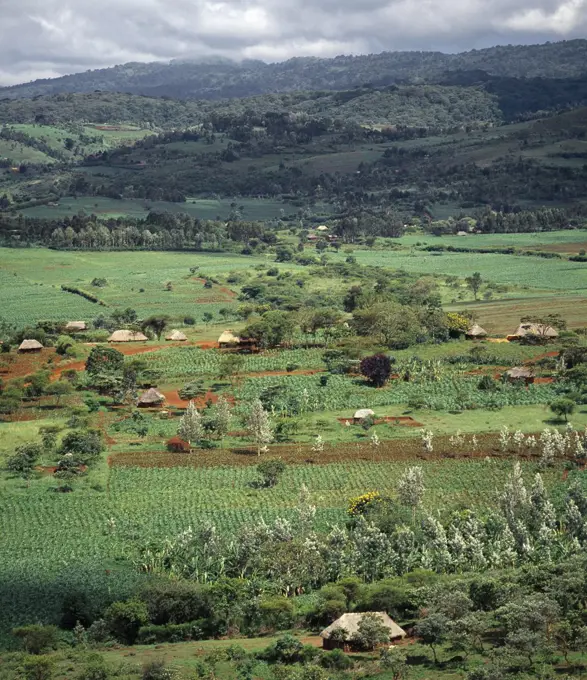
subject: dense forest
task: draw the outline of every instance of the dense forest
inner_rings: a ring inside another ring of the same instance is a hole
[[[561,78],[577,77],[584,74],[587,61],[587,40],[573,40],[541,45],[519,46],[501,46],[455,54],[445,54],[438,52],[386,52],[374,55],[340,56],[332,59],[294,58],[282,63],[267,64],[261,61],[246,60],[240,63],[223,59],[207,60],[203,62],[178,61],[146,64],[133,63],[0,89],[0,97],[15,98],[66,92],[121,91],[154,96],[212,99],[301,90],[346,89],[370,83],[379,87],[404,81],[434,80],[452,71],[481,70],[495,76]]]

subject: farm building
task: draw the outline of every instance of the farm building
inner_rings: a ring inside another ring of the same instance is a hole
[[[347,651],[352,651],[357,648],[353,643],[353,638],[358,631],[361,620],[365,613],[346,613],[321,632],[320,636],[322,637],[324,649],[331,650],[337,648]],[[389,630],[389,640],[394,641],[402,639],[406,637],[407,633],[384,612],[367,612],[381,618],[383,625]],[[333,635],[333,631],[340,631]]]
[[[169,341],[187,341],[187,336],[182,332],[178,330],[172,330],[171,333],[166,336],[166,340]]]
[[[232,348],[236,348],[239,346],[241,339],[237,336],[230,330],[226,330],[219,336],[218,342],[219,348],[223,349]]]
[[[108,342],[140,342],[149,340],[143,333],[137,331],[125,330],[117,330],[108,338]]]
[[[360,423],[366,418],[370,417],[374,417],[375,414],[373,410],[365,408],[366,409],[360,409],[356,411],[353,417],[353,421],[356,423]]]
[[[66,331],[73,332],[83,331],[87,330],[87,326],[86,322],[82,321],[70,321],[66,324],[65,329]]]
[[[515,367],[508,370],[505,374],[510,381],[514,382],[523,381],[527,384],[534,383],[534,375],[533,371],[529,368],[525,367]]]
[[[143,393],[140,397],[138,401],[138,406],[143,407],[160,406],[165,400],[165,396],[158,391],[156,388],[151,388]]]
[[[242,338],[236,335],[230,330],[225,330],[218,339],[218,344],[220,349],[236,349],[248,352],[254,352],[258,350],[257,342],[253,339],[249,338]]]
[[[536,338],[551,339],[558,337],[558,331],[552,327],[547,325],[534,323],[521,323],[514,333],[506,337],[510,341],[515,341],[528,336],[532,336]]]
[[[479,324],[473,324],[467,331],[465,335],[468,339],[476,339],[485,338],[488,334],[486,330],[482,328]]]
[[[35,339],[25,339],[20,345],[18,349],[19,352],[39,352],[43,349],[43,345]]]

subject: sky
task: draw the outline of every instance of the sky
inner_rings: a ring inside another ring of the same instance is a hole
[[[454,52],[500,44],[528,44],[587,36],[587,0],[0,0],[0,85],[7,85],[137,61],[142,62],[213,56],[281,61],[296,56],[332,57],[341,54],[361,54],[395,50],[436,50]]]

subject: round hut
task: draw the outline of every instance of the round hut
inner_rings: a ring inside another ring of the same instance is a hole
[[[108,342],[143,342],[148,340],[147,336],[142,333],[138,331],[124,330],[117,330],[108,338]]]
[[[143,393],[140,397],[137,405],[140,407],[154,407],[159,406],[165,402],[165,396],[158,391],[156,388],[151,388]]]
[[[43,349],[43,345],[35,339],[24,339],[20,345],[17,351],[24,353],[30,353],[39,352]]]

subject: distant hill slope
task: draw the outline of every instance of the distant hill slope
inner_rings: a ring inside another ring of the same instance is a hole
[[[245,61],[240,63],[224,60],[205,62],[176,61],[169,63],[133,63],[0,89],[0,98],[18,98],[68,92],[114,91],[148,95],[187,98],[214,99],[303,90],[340,90],[368,84],[379,86],[408,81],[434,81],[452,71],[482,71],[493,76],[514,77],[574,78],[587,72],[587,40],[572,40],[540,45],[495,47],[456,54],[445,54],[438,52],[385,52],[377,55],[341,56],[332,59],[296,58],[280,63],[269,64],[259,61]]]

